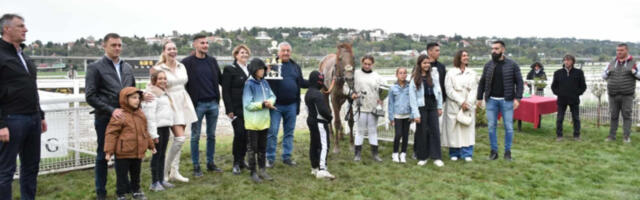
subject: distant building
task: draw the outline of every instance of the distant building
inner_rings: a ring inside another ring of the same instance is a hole
[[[147,37],[149,38],[145,38],[145,40],[148,45],[152,45],[154,44],[158,45],[162,44],[163,40],[163,38],[157,37]]]
[[[328,36],[328,34],[316,34],[318,35],[314,35],[311,39],[311,41],[318,41],[326,39]]]
[[[373,41],[383,41],[387,39],[388,39],[389,36],[381,29],[376,29],[372,31],[374,32],[370,32],[369,34],[369,38]]]
[[[298,33],[298,37],[302,38],[303,39],[311,39],[313,36],[313,32],[311,31],[302,31]]]
[[[257,37],[256,35],[255,39],[260,40],[271,40],[272,38],[268,35],[266,31],[260,31],[257,33]]]
[[[338,39],[341,40],[355,40],[359,38],[360,36],[358,32],[357,31],[353,31],[351,32],[345,33],[341,33],[338,35]]]
[[[290,33],[284,32],[283,32],[281,34],[284,40],[285,39],[290,35]]]
[[[411,37],[412,40],[416,42],[420,42],[421,36],[422,35],[416,34],[412,34]]]

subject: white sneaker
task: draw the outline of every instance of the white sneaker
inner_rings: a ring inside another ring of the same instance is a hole
[[[444,164],[441,160],[435,160],[434,163],[437,167],[441,167],[445,165]]]
[[[406,153],[400,153],[400,158],[399,156],[400,163],[406,163]]]
[[[316,178],[320,179],[324,178],[333,179],[336,178],[326,170],[318,170],[316,174]]]
[[[417,165],[422,166],[426,164],[427,164],[427,160],[422,160],[418,162]]]
[[[453,161],[457,161],[458,159],[459,158],[455,156],[450,158],[452,162]]]
[[[471,162],[472,160],[472,158],[470,157],[466,157],[465,160],[467,162]]]
[[[316,176],[318,171],[320,171],[316,168],[312,168],[311,173],[312,175]]]
[[[399,160],[398,153],[392,153],[392,161],[396,163],[401,162]]]
[[[173,169],[170,173],[169,178],[171,180],[182,182],[186,182],[185,183],[189,182],[189,179],[182,176],[178,171],[174,170]]]

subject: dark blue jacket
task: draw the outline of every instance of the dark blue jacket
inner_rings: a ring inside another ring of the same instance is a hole
[[[200,97],[199,93],[201,85],[194,84],[193,80],[199,75],[196,70],[193,70],[193,67],[196,65],[197,59],[194,54],[183,59],[182,62],[185,66],[189,80],[186,85],[186,89],[193,103],[195,108]],[[220,94],[219,87],[222,83],[221,72],[217,61],[213,56],[206,55],[205,59],[206,59],[209,64],[212,68],[212,87],[214,87],[214,92],[216,96],[215,102],[219,102],[221,96]]]
[[[288,63],[283,63],[282,67],[283,66],[287,65],[287,67],[283,67],[281,71],[284,80],[268,80],[270,86],[274,93],[276,97],[276,105],[289,105],[293,103],[297,103],[297,108],[296,113],[299,114],[300,108],[301,97],[300,96],[300,88],[308,88],[309,84],[308,81],[304,80],[300,66],[294,61],[291,58]]]

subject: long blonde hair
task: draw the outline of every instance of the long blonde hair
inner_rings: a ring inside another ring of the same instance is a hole
[[[157,65],[166,64],[167,60],[165,53],[164,54],[167,45],[170,44],[174,44],[174,45],[176,44],[171,41],[169,41],[165,43],[164,42],[162,52],[157,63],[155,64]]]

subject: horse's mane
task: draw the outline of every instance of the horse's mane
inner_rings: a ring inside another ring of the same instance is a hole
[[[339,56],[342,49],[346,49],[344,50],[352,55],[353,55],[352,49],[352,45],[348,43],[341,43],[337,46],[338,52],[337,50],[337,55]]]

